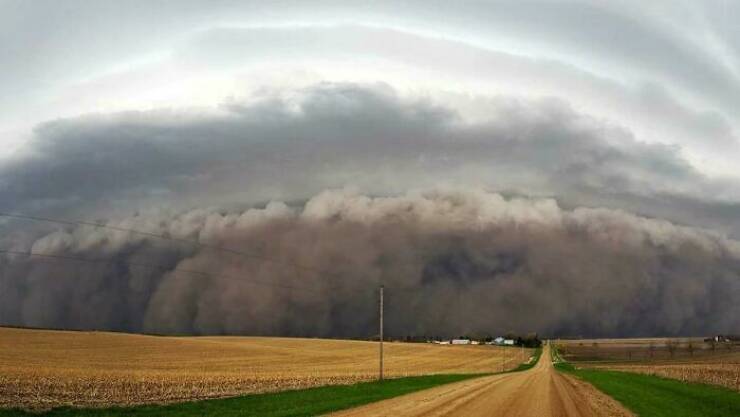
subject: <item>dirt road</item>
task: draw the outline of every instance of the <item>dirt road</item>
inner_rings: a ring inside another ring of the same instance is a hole
[[[549,346],[545,346],[541,359],[536,366],[529,370],[521,372],[497,375],[460,382],[367,405],[335,414],[337,416],[500,416],[534,416],[538,417],[559,416],[579,417],[594,416],[630,416],[631,414],[618,403],[585,383],[563,375],[555,370],[552,364]]]

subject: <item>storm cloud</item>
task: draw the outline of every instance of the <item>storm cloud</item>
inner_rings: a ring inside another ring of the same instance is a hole
[[[387,2],[360,5],[337,1],[301,2],[162,1],[30,2],[9,0],[0,9],[0,249],[0,324],[199,334],[222,333],[365,337],[373,335],[377,285],[387,285],[389,331],[394,336],[516,331],[593,335],[673,335],[738,332],[740,217],[740,112],[740,34],[737,30],[738,5],[727,2],[622,2],[617,6],[595,1]],[[29,217],[75,220],[146,232],[141,234],[38,220]]]
[[[576,112],[560,100],[523,101],[500,96],[483,103],[490,112],[484,121],[468,121],[451,108],[428,99],[404,98],[387,85],[322,84],[298,90],[268,91],[252,102],[228,102],[218,107],[185,111],[163,110],[96,115],[52,121],[38,127],[25,155],[0,166],[0,210],[108,218],[155,206],[166,200],[169,207],[211,206],[236,208],[276,198],[293,201],[305,199],[328,187],[351,185],[376,195],[400,193],[412,188],[452,185],[477,186],[507,194],[557,197],[566,207],[589,206],[616,207],[684,223],[720,228],[734,237],[740,232],[737,198],[740,190],[734,182],[708,179],[682,158],[675,146],[641,143],[628,131]],[[702,204],[709,207],[698,217],[693,209]]]
[[[5,212],[68,213],[75,216],[109,217],[155,206],[165,199],[170,207],[216,206],[231,207],[277,199],[302,200],[328,187],[352,185],[373,194],[398,194],[410,189],[447,185],[479,186],[497,192],[558,197],[569,208],[580,205],[617,207],[683,222],[694,221],[688,209],[693,202],[737,206],[738,190],[730,183],[708,179],[683,159],[674,146],[641,143],[628,131],[576,112],[560,100],[525,101],[503,97],[487,100],[488,117],[483,121],[468,121],[451,108],[430,99],[404,98],[388,85],[322,84],[298,90],[268,91],[252,102],[228,102],[217,108],[174,111],[127,112],[52,121],[39,126],[24,155],[0,166],[0,209]],[[721,226],[733,234],[740,230],[736,213],[717,211],[697,220],[700,226]],[[666,199],[677,202],[666,209]]]

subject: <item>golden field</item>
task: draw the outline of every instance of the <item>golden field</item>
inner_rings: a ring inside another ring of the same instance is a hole
[[[686,382],[696,382],[717,385],[740,391],[740,346],[732,343],[720,343],[712,344],[704,342],[702,338],[686,338],[676,339],[656,338],[654,339],[604,339],[559,341],[558,345],[563,357],[581,367],[585,367],[642,373],[680,380]],[[674,345],[669,349],[670,344]]]
[[[96,406],[171,402],[232,396],[241,394],[276,391],[331,384],[345,384],[375,379],[378,371],[378,344],[372,342],[339,340],[257,337],[170,337],[101,332],[58,331],[0,328],[0,407],[46,408],[59,405]],[[385,375],[389,377],[442,373],[479,373],[500,371],[506,354],[506,369],[513,368],[529,354],[518,349],[483,346],[461,346],[397,343],[385,343]]]

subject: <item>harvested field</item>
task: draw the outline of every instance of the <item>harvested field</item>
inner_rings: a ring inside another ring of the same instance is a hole
[[[641,339],[597,339],[561,341],[557,342],[561,355],[567,360],[573,362],[593,362],[604,361],[608,362],[651,361],[718,361],[725,361],[728,357],[740,360],[740,346],[736,343],[707,343],[701,338],[677,338],[673,339],[663,338]]]
[[[713,344],[704,342],[701,338],[663,339],[604,339],[563,341],[559,342],[559,350],[564,358],[582,368],[607,369],[647,374],[680,380],[686,382],[696,382],[717,385],[740,391],[740,346],[732,343],[723,343]]]
[[[164,337],[101,332],[72,332],[0,328],[0,407],[19,406],[26,408],[47,408],[60,405],[95,406],[161,403],[230,396],[333,384],[345,384],[374,379],[377,375],[377,343],[361,341],[249,337]],[[446,373],[480,373],[501,371],[505,352],[507,356],[506,369],[514,368],[521,360],[517,349],[485,346],[445,346],[424,344],[386,343],[385,372],[388,377]]]

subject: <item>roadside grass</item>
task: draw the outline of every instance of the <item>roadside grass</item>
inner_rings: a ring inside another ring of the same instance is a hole
[[[19,410],[0,409],[0,417],[68,417],[72,416],[93,417],[161,417],[181,416],[186,417],[217,416],[221,417],[250,416],[278,417],[311,416],[342,410],[434,387],[490,374],[446,374],[400,378],[347,385],[328,386],[306,389],[263,394],[256,394],[230,398],[199,401],[166,405],[150,405],[130,407],[90,408],[77,408],[63,407],[44,412],[31,412]]]
[[[542,351],[542,347],[537,347],[539,348],[536,348],[533,354],[533,359],[528,363],[523,363],[519,365],[518,366],[518,367],[512,370],[506,371],[509,372],[517,372],[524,371],[530,369],[535,366],[538,362],[540,358]]]
[[[589,383],[621,403],[633,412],[642,417],[689,417],[740,416],[740,393],[721,387],[695,383],[686,383],[676,380],[649,375],[617,371],[585,369],[579,369],[566,362],[555,363],[556,369],[573,375]],[[553,349],[553,356],[557,358],[557,352]]]

